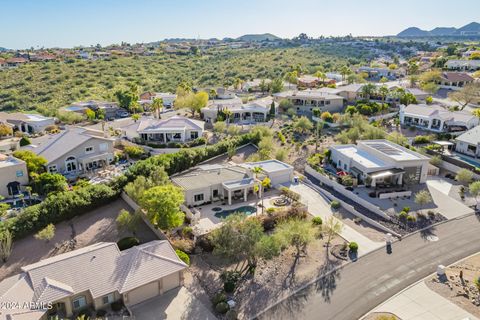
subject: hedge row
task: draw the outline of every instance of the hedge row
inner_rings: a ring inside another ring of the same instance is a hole
[[[183,171],[196,165],[201,162],[221,154],[226,153],[230,145],[239,146],[252,142],[257,144],[261,136],[257,134],[247,134],[225,140],[205,148],[187,149],[171,154],[163,154],[151,157],[137,162],[126,173],[115,180],[109,185],[91,185],[71,191],[52,193],[42,203],[25,208],[18,216],[9,219],[0,225],[0,231],[8,229],[17,239],[38,231],[51,223],[59,223],[109,203],[117,198],[125,185],[140,175],[147,177],[160,167],[164,167],[169,175]]]
[[[60,192],[50,194],[42,203],[25,208],[18,216],[8,219],[0,226],[2,230],[7,229],[11,231],[14,238],[20,238],[40,230],[51,223],[56,223],[70,219],[103,205],[107,204],[113,200],[119,195],[118,191],[107,185],[99,184],[97,185],[91,185],[71,191]]]

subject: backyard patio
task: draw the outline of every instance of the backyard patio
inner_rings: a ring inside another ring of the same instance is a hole
[[[229,215],[237,212],[241,212],[250,215],[262,214],[262,200],[257,198],[256,196],[250,193],[247,198],[247,201],[243,202],[243,197],[232,201],[232,205],[228,205],[226,201],[218,201],[207,205],[203,205],[190,210],[194,213],[194,222],[192,222],[196,235],[203,235],[211,231],[216,228],[220,227],[222,220]],[[264,193],[263,200],[264,211],[271,207],[274,207],[273,200],[280,197],[280,191],[275,189],[270,189]],[[259,206],[257,208],[257,202]]]

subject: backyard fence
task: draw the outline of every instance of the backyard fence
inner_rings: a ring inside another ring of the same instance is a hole
[[[380,208],[376,206],[352,192],[345,189],[345,186],[342,185],[333,180],[330,179],[326,176],[318,172],[314,169],[307,164],[304,171],[318,180],[323,184],[330,187],[341,194],[362,206],[386,220],[392,219],[384,212]]]
[[[168,239],[164,233],[159,229],[154,226],[150,221],[146,215],[144,210],[142,210],[138,204],[130,197],[123,191],[122,190],[121,197],[133,210],[133,211],[138,212],[144,222],[160,240],[168,240]]]

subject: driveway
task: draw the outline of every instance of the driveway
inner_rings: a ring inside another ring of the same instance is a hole
[[[395,314],[403,320],[456,320],[461,319],[480,320],[447,299],[429,289],[423,280],[422,281],[403,291],[380,306],[374,309],[373,312],[389,312]]]
[[[135,320],[185,320],[192,319],[213,320],[218,319],[207,309],[203,303],[199,300],[184,287],[181,287],[176,289],[171,290],[164,294],[130,307],[131,314]]]
[[[474,212],[474,210],[455,199],[449,195],[452,187],[452,184],[442,179],[437,179],[434,178],[427,180],[427,186],[430,193],[433,201],[438,208],[437,209],[440,213],[448,219],[454,219]]]
[[[289,188],[293,191],[301,195],[301,202],[307,205],[309,212],[314,216],[320,216],[324,222],[325,221],[334,214],[330,206],[330,204],[323,196],[313,189],[302,183],[290,185]],[[378,248],[383,246],[384,242],[375,242],[344,223],[340,236],[350,242],[357,242],[359,246],[359,255],[363,255]]]

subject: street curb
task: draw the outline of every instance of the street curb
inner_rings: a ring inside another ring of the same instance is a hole
[[[376,249],[370,251],[361,256],[358,257],[356,261],[349,261],[331,270],[322,276],[309,281],[286,296],[276,301],[265,308],[260,312],[257,313],[253,316],[246,319],[250,320],[257,319],[261,315],[299,292],[323,278],[327,276],[364,257],[385,248],[383,246]],[[412,236],[420,232],[428,229],[451,221],[463,219],[476,214],[474,213],[470,213],[453,219],[442,221],[417,231],[411,233],[399,239],[394,240],[392,243],[398,242],[405,238]],[[400,293],[413,285],[413,284],[399,292],[382,303],[382,304],[389,300]],[[470,256],[459,260],[459,262],[470,257]],[[366,314],[363,317],[370,313],[373,309]],[[375,307],[376,308],[381,305],[381,303]],[[421,281],[425,279],[419,280]]]
[[[358,319],[362,320],[371,313],[377,308],[385,304],[391,300],[402,294],[404,292],[418,284],[424,281],[430,277],[436,274],[436,272],[430,274],[416,282],[408,286],[399,292],[389,298],[376,306]],[[445,267],[449,267],[459,263],[470,258],[479,254],[478,252],[477,252],[461,259]],[[439,294],[435,292],[436,291],[430,290],[434,293]],[[456,303],[450,302],[454,305]],[[451,219],[453,220],[457,219],[456,217],[455,219]],[[466,216],[468,215],[463,215]]]

